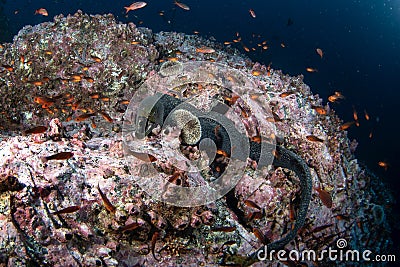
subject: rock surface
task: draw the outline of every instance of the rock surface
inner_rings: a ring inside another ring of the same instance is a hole
[[[56,16],[53,22],[24,27],[10,44],[4,44],[0,52],[0,183],[0,266],[181,266],[215,266],[223,264],[240,264],[241,259],[267,242],[278,239],[292,227],[298,200],[298,180],[293,173],[280,168],[262,173],[256,172],[250,162],[242,179],[227,196],[205,206],[185,208],[171,206],[155,201],[132,182],[122,148],[122,133],[123,115],[135,91],[148,77],[155,74],[165,62],[213,61],[239,69],[253,78],[261,93],[268,98],[273,114],[277,141],[303,158],[310,168],[315,188],[305,225],[286,249],[312,249],[320,251],[329,247],[336,248],[336,241],[343,237],[348,243],[347,248],[362,250],[373,248],[374,253],[388,253],[391,247],[389,217],[393,198],[380,180],[358,163],[353,154],[354,148],[345,131],[339,131],[341,121],[329,107],[303,83],[301,76],[291,77],[277,70],[270,69],[243,56],[236,50],[198,37],[171,32],[152,33],[149,29],[116,22],[112,15],[92,16],[79,12],[66,17]],[[64,160],[46,160],[45,157],[64,151],[74,152],[72,157]],[[103,203],[98,186],[117,210],[110,213]],[[43,133],[27,134],[27,130],[39,125],[48,127]],[[80,206],[78,211],[56,215],[52,213],[73,206]],[[214,53],[201,53],[195,49],[204,46],[215,49]],[[323,141],[311,141],[306,137],[313,135]],[[319,114],[315,106],[324,109],[327,114]],[[253,116],[245,121],[251,126]],[[196,149],[187,147],[188,155]]]

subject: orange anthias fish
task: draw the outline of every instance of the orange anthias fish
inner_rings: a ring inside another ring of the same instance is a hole
[[[181,2],[176,1],[173,3],[182,9],[188,11],[190,10],[189,6],[188,6],[185,4]]]
[[[353,117],[355,121],[358,121],[358,114],[354,106],[353,107]]]
[[[94,82],[94,79],[90,77],[84,77],[84,78],[87,82],[92,83]]]
[[[180,60],[176,57],[170,57],[166,59],[171,62],[176,62]]]
[[[244,217],[249,221],[249,222],[254,220],[258,220],[262,218],[263,217],[263,213],[259,211],[254,212],[250,213]]]
[[[130,6],[126,7],[123,7],[126,9],[126,13],[129,13],[127,12],[131,11],[145,7],[148,4],[145,2],[136,2],[132,3]]]
[[[345,99],[345,97],[339,92],[337,91],[334,93],[335,94],[328,97],[328,101],[333,103],[334,102],[341,99]]]
[[[39,134],[43,133],[47,131],[47,127],[45,126],[38,126],[34,127],[23,132],[26,134]]]
[[[307,66],[306,71],[311,73],[316,72],[318,72],[318,70],[314,68],[308,67]]]
[[[204,47],[196,48],[196,52],[201,53],[207,54],[210,53],[214,53],[215,51],[214,49],[209,47],[203,46]]]
[[[77,122],[81,122],[91,117],[97,115],[93,113],[87,113],[76,117],[75,120]]]
[[[48,16],[48,13],[46,9],[44,8],[40,8],[36,10],[34,14],[37,15],[37,14],[45,16]]]
[[[153,155],[149,154],[133,152],[132,150],[132,155],[141,160],[147,162],[153,162],[157,161],[157,157],[156,159]]]
[[[380,167],[384,168],[384,169],[386,172],[389,166],[389,164],[387,162],[383,161],[379,161],[378,164]]]
[[[250,12],[251,17],[256,18],[256,15],[254,10],[253,9],[249,9],[249,14]]]
[[[127,231],[131,231],[136,229],[140,226],[139,223],[135,222],[131,223],[127,225],[120,227],[119,228],[116,232],[122,232],[122,233]]]
[[[7,71],[12,72],[14,71],[14,68],[11,66],[7,65],[3,65],[1,66],[7,70]]]
[[[41,105],[46,105],[48,107],[54,104],[55,102],[52,98],[43,96],[38,96],[34,97],[34,102]]]
[[[46,162],[50,160],[66,160],[71,158],[72,156],[73,158],[74,153],[70,152],[62,152],[49,156],[43,157],[42,160],[44,162]]]
[[[119,104],[126,105],[127,105],[131,102],[128,100],[121,100],[120,99]]]
[[[110,123],[114,122],[113,121],[113,120],[106,112],[100,111],[99,110],[100,115],[104,118],[103,119]]]
[[[326,109],[321,106],[311,106],[311,108],[315,110],[318,114],[322,115],[326,115],[327,113]]]
[[[36,86],[42,86],[43,85],[43,81],[31,81],[30,83]]]
[[[262,74],[262,72],[257,70],[253,70],[252,73],[253,76],[258,76]]]
[[[89,96],[90,98],[95,99],[99,99],[101,97],[101,93],[95,92],[96,93],[91,93]]]
[[[294,91],[287,91],[285,92],[284,92],[280,94],[279,93],[279,97],[284,98],[291,95],[295,93]]]
[[[91,56],[91,57],[95,62],[100,63],[102,62],[102,59],[96,56]]]
[[[366,110],[364,110],[365,119],[368,120],[370,119],[370,117]]]
[[[358,118],[358,114],[353,105],[353,117],[355,121],[355,123],[357,127],[361,125],[360,124]]]
[[[343,124],[339,127],[339,130],[346,130],[350,127],[356,122],[352,121],[349,121],[351,122],[347,122]]]
[[[68,213],[72,213],[78,211],[80,208],[80,206],[71,206],[69,207],[68,207],[58,211],[51,213],[54,215],[56,215]]]
[[[107,197],[102,191],[99,186],[99,183],[97,188],[100,194],[105,207],[107,211],[112,212],[110,213],[115,213],[116,209],[116,207],[112,205],[112,204]]]
[[[306,136],[306,139],[313,142],[324,142],[324,140],[320,138],[313,135],[310,135]]]
[[[322,58],[323,58],[323,54],[324,54],[322,50],[323,49],[317,48],[316,51],[318,55]]]

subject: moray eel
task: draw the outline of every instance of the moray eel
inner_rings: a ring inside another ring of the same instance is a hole
[[[252,159],[256,161],[260,167],[265,166],[272,162],[275,167],[281,167],[294,171],[300,181],[301,192],[299,209],[297,213],[297,217],[293,229],[283,237],[266,245],[267,251],[276,250],[280,250],[296,236],[298,231],[304,224],[311,198],[312,186],[312,181],[309,169],[303,159],[293,152],[281,146],[274,146],[266,142],[258,143],[251,140],[235,128],[234,123],[223,115],[227,109],[217,105],[211,110],[214,111],[212,116],[206,116],[194,107],[170,95],[157,93],[153,96],[146,98],[139,107],[137,117],[138,130],[136,134],[143,137],[148,135],[155,126],[167,123],[173,123],[182,118],[191,126],[186,128],[182,128],[181,140],[185,144],[197,144],[202,140],[206,138],[213,140],[217,148],[227,152],[229,157],[247,161],[247,154]],[[257,254],[264,251],[264,246],[254,252],[247,258],[243,259],[241,264],[247,266],[257,261]],[[231,140],[234,140],[236,149],[231,151]],[[273,149],[275,149],[278,156],[274,157]],[[218,132],[214,131],[217,127]]]

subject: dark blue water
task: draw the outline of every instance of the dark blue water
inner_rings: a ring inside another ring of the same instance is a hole
[[[383,180],[388,183],[397,196],[400,185],[400,145],[399,140],[400,126],[399,122],[400,96],[400,1],[363,0],[355,1],[346,0],[332,1],[311,0],[239,1],[221,1],[201,0],[184,0],[191,10],[185,11],[176,7],[172,0],[164,1],[149,1],[145,8],[131,12],[126,16],[123,7],[130,5],[132,1],[61,1],[37,1],[0,0],[0,42],[10,42],[19,29],[28,24],[32,25],[51,20],[54,15],[61,13],[66,15],[80,9],[88,13],[96,14],[113,13],[119,21],[126,22],[131,21],[135,23],[143,22],[142,26],[149,27],[156,32],[163,30],[191,33],[195,30],[208,37],[213,36],[219,41],[230,41],[235,38],[235,33],[239,32],[245,44],[250,47],[260,39],[253,38],[252,34],[261,35],[263,40],[267,40],[270,48],[264,53],[255,52],[247,54],[251,59],[267,64],[271,61],[273,68],[280,69],[291,75],[304,74],[306,83],[324,99],[335,91],[341,91],[347,98],[339,104],[331,104],[344,121],[352,120],[353,106],[359,113],[361,127],[352,127],[349,131],[349,137],[360,142],[355,155]],[[49,11],[49,17],[35,16],[34,11],[42,6]],[[390,165],[386,172],[378,166],[378,161],[387,161]],[[305,67],[316,67],[319,73],[307,73]],[[325,52],[322,60],[315,51],[318,46]],[[257,18],[252,18],[248,11],[251,7],[256,12]],[[364,109],[368,112],[371,118],[368,122],[364,118]],[[162,9],[165,13],[164,17],[157,15]],[[290,26],[286,25],[289,19],[293,22]],[[282,41],[287,46],[281,49]],[[368,137],[372,131],[372,138]]]

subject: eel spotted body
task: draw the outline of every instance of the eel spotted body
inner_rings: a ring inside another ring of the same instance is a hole
[[[258,163],[259,167],[265,166],[271,163],[276,167],[281,167],[291,170],[296,174],[300,181],[301,192],[299,208],[294,226],[289,233],[280,239],[269,243],[266,247],[268,251],[281,249],[293,239],[294,239],[298,231],[304,224],[307,214],[309,204],[311,199],[312,185],[312,181],[309,169],[303,159],[293,152],[279,145],[275,146],[265,142],[259,143],[251,141],[243,134],[236,129],[233,122],[227,118],[217,110],[213,109],[214,113],[213,117],[203,116],[201,112],[191,105],[185,103],[181,100],[166,94],[157,94],[150,97],[147,101],[143,101],[139,109],[137,120],[139,127],[139,136],[146,136],[157,125],[163,125],[167,119],[169,114],[182,109],[187,110],[200,120],[201,128],[201,136],[198,140],[209,138],[213,140],[217,148],[227,152],[229,157],[243,160],[247,160],[247,155]],[[266,248],[261,247],[244,260],[243,265],[249,265],[257,261],[257,254]],[[236,149],[231,153],[231,140],[235,140],[235,147],[240,149]],[[218,128],[218,136],[214,133],[217,126]],[[273,157],[275,149],[277,156]],[[182,140],[183,143],[191,143]],[[249,153],[245,154],[246,148]]]

